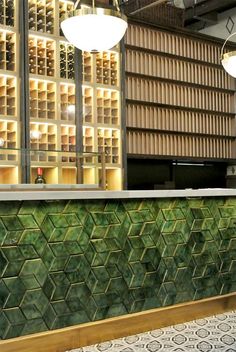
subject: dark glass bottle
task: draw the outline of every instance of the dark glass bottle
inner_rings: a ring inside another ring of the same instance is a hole
[[[45,184],[46,182],[43,176],[43,172],[42,168],[37,168],[37,176],[35,180],[35,184]]]

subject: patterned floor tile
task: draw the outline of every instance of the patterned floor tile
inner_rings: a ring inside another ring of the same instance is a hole
[[[194,321],[144,333],[98,344],[96,345],[72,350],[67,352],[146,352],[192,352],[196,351],[205,352],[236,352],[236,311],[218,315]]]

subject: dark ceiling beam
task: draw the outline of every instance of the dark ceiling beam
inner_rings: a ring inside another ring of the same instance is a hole
[[[198,4],[191,8],[186,9],[184,17],[185,21],[191,20],[195,16],[199,16],[212,12],[216,11],[219,12],[224,9],[236,7],[236,2],[231,0],[209,0],[198,5]]]

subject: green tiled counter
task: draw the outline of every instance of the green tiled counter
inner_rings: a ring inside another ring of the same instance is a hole
[[[236,291],[236,196],[189,198],[182,197],[174,198],[99,199],[91,200],[81,199],[0,201],[0,339],[7,339],[32,333],[55,329],[82,323],[184,302],[225,294]]]

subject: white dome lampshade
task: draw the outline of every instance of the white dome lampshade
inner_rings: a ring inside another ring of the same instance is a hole
[[[236,33],[232,33],[225,41],[221,49],[221,63],[226,72],[233,77],[236,78],[236,51],[226,52],[228,53],[223,53],[225,46],[227,42],[232,36],[236,35]]]
[[[127,28],[127,18],[120,11],[102,8],[92,7],[94,8],[83,8],[68,14],[66,19],[61,24],[62,30],[67,40],[77,48],[83,51],[96,52],[108,50],[114,47],[121,40],[125,33]]]
[[[236,51],[231,51],[233,52],[230,52],[223,54],[221,62],[226,72],[233,77],[236,78]]]

